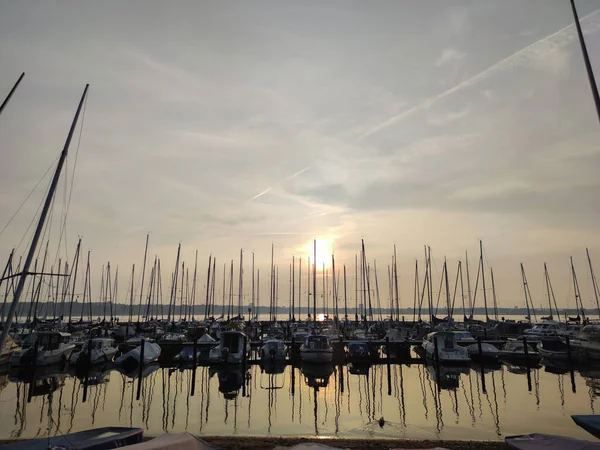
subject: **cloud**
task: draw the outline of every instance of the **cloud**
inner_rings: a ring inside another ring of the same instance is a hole
[[[428,98],[397,115],[393,116],[362,133],[356,140],[360,141],[402,120],[419,111],[426,110],[439,101],[455,93],[468,88],[482,81],[518,66],[525,64],[538,63],[543,58],[575,39],[576,37],[574,24],[570,24],[551,34],[513,53],[477,74],[458,84],[434,96]],[[587,26],[587,33],[600,29],[600,22],[595,21]],[[596,10],[579,20],[583,22],[595,16],[600,10]]]
[[[449,63],[456,62],[462,59],[466,56],[466,53],[460,52],[453,48],[446,48],[438,58],[435,63],[435,67],[441,67]]]

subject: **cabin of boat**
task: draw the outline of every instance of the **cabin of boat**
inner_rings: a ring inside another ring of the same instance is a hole
[[[346,357],[347,361],[358,362],[369,362],[372,358],[372,354],[369,346],[367,342],[355,341],[349,341],[346,347]]]
[[[272,339],[265,342],[265,344],[261,347],[260,352],[261,359],[280,360],[284,360],[286,357],[288,349],[283,340],[276,339]]]
[[[235,330],[230,330],[221,332],[221,337],[218,346],[211,348],[209,355],[209,361],[212,362],[238,363],[242,362],[249,351],[250,344],[248,338],[243,332]]]
[[[90,363],[90,364],[111,362],[118,351],[113,338],[93,338],[83,344],[81,350],[72,354],[70,360],[70,364],[79,364]],[[91,343],[91,353],[89,348]]]
[[[566,328],[565,324],[559,322],[553,321],[545,321],[538,323],[534,324],[533,327],[524,331],[524,334],[529,337],[554,337],[558,336],[564,332]]]
[[[460,345],[469,345],[477,342],[475,338],[472,336],[470,332],[462,330],[457,330],[459,331],[452,331],[454,334],[456,338],[456,342]]]
[[[468,363],[470,360],[467,350],[457,345],[455,333],[446,331],[441,332],[433,332],[428,334],[422,345],[428,356],[435,360],[436,358],[435,351],[437,342],[437,358],[440,363]]]
[[[302,360],[308,362],[331,362],[333,355],[333,349],[329,343],[327,336],[321,335],[310,335],[305,338],[304,342],[300,348],[300,355]]]
[[[37,346],[37,352],[36,365],[47,365],[67,361],[75,346],[71,341],[71,334],[57,331],[37,331],[28,335],[23,344],[23,349],[14,351],[10,358],[11,365],[16,366],[29,365],[33,363],[34,353]]]

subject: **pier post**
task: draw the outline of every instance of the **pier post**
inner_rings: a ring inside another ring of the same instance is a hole
[[[478,344],[478,348],[480,368],[481,383],[482,387],[482,391],[484,394],[487,393],[486,385],[485,380],[485,371],[483,361],[482,343],[481,338],[479,335],[477,338]]]
[[[341,363],[339,367],[340,375],[340,391],[343,395],[344,391],[344,365],[342,364]]]
[[[386,347],[387,353],[386,357],[387,375],[388,396],[392,396],[391,383],[391,377],[390,356],[390,349],[389,345],[390,345],[389,337],[386,337]]]
[[[570,342],[570,338],[567,334],[566,339],[567,350],[568,362],[568,366],[570,371],[570,375],[572,391],[574,393],[576,393],[576,388],[574,372],[572,362],[572,356]]]
[[[247,359],[248,353],[246,348],[247,344],[247,337],[244,333],[243,336],[243,347],[242,370],[243,381],[242,388],[242,397],[246,397],[246,384],[247,380],[246,376],[247,366]]]
[[[140,353],[139,369],[138,374],[138,382],[136,400],[140,400],[142,382],[142,378],[144,362],[145,346],[145,340],[142,338],[141,342]]]
[[[199,339],[195,338],[193,342],[193,360],[192,383],[190,396],[194,396],[196,379],[197,353],[197,340]]]
[[[438,341],[437,336],[433,336],[434,344],[434,363],[437,381],[438,388],[438,392],[441,392],[440,379],[441,375],[440,374],[439,357],[438,348]]]
[[[530,393],[532,390],[532,386],[531,373],[529,361],[529,355],[527,343],[527,339],[524,335],[523,338],[524,352],[527,370],[527,374],[528,390]]]

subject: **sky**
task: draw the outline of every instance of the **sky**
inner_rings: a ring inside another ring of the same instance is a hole
[[[160,256],[165,279],[173,268],[178,244],[182,244],[182,258],[190,268],[198,249],[199,288],[205,283],[208,254],[217,257],[218,272],[244,249],[245,285],[249,286],[251,252],[261,273],[261,292],[267,292],[272,242],[282,284],[287,284],[292,255],[306,259],[316,238],[319,243],[319,265],[335,251],[337,269],[347,263],[350,277],[363,238],[369,262],[377,259],[382,297],[388,296],[386,269],[396,244],[402,306],[412,305],[415,259],[419,259],[423,278],[423,245],[431,245],[436,287],[447,256],[451,286],[467,249],[473,278],[479,255],[479,240],[483,240],[486,268],[493,266],[499,305],[524,306],[520,262],[524,264],[535,305],[546,304],[542,263],[547,262],[559,306],[574,306],[569,257],[573,255],[585,307],[593,308],[595,302],[585,249],[589,248],[593,263],[600,260],[599,206],[600,131],[568,0],[390,1],[127,1],[0,1],[0,97],[4,98],[22,71],[27,74],[0,119],[0,227],[4,227],[60,153],[85,83],[91,84],[89,94],[60,185],[53,214],[52,247],[57,245],[62,212],[69,204],[65,237],[56,255],[72,260],[78,235],[84,251],[90,250],[94,282],[98,285],[102,264],[120,265],[122,286],[136,263],[135,289],[139,289],[146,234],[150,232],[149,259]],[[48,174],[0,236],[0,258],[6,258],[14,246],[24,255],[31,230],[27,231],[49,183]],[[577,4],[593,67],[600,70],[600,5],[593,0],[579,0]]]

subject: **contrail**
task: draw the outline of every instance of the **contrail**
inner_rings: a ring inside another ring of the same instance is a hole
[[[429,98],[409,109],[397,115],[392,117],[360,135],[357,139],[357,142],[376,133],[403,119],[417,111],[426,109],[436,102],[478,82],[507,68],[511,67],[522,58],[529,55],[532,49],[541,44],[545,43],[575,27],[575,24],[570,24],[555,32],[519,50],[498,62],[472,77],[437,95]],[[600,10],[596,10],[581,19],[582,22],[597,14]],[[596,24],[595,31],[598,24]]]
[[[248,200],[248,202],[250,202],[264,195],[270,191],[271,191],[272,187],[268,187],[268,188],[261,192],[255,196]]]
[[[300,175],[310,169],[310,166],[308,166],[287,177],[277,182],[275,186],[285,181],[288,181]],[[273,186],[271,186],[250,199],[246,202],[251,202],[256,199],[266,194],[272,190]]]

